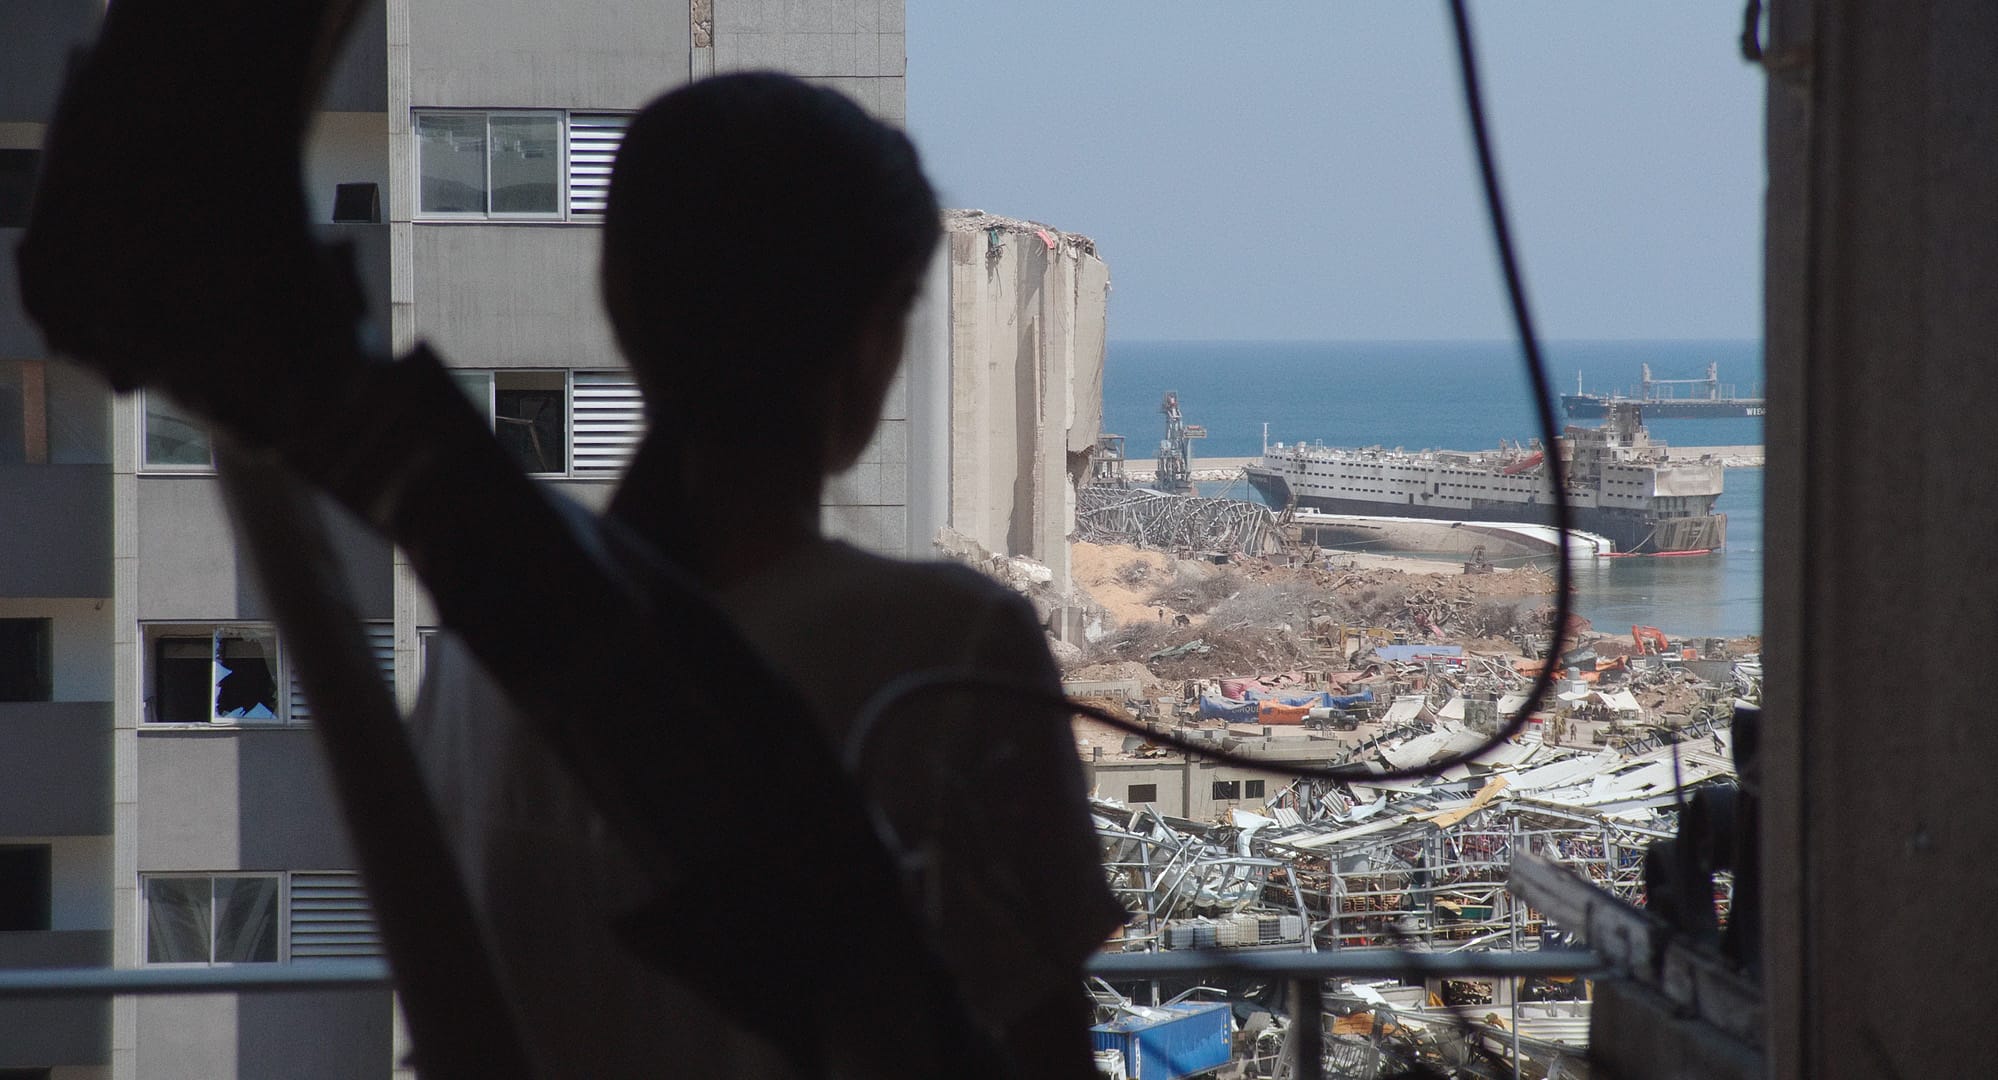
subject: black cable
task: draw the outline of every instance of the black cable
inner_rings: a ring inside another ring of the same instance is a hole
[[[1486,122],[1471,29],[1463,0],[1450,0],[1466,112],[1476,150],[1494,246],[1498,255],[1533,395],[1542,438],[1543,461],[1553,487],[1555,524],[1558,536],[1555,611],[1548,655],[1536,675],[1522,705],[1497,732],[1472,749],[1417,767],[1376,770],[1363,763],[1317,768],[1272,763],[1195,742],[1063,697],[1036,685],[988,676],[969,669],[916,672],[887,683],[863,706],[848,744],[848,765],[857,766],[878,723],[890,706],[946,689],[980,690],[1095,718],[1153,742],[1243,768],[1302,779],[1381,782],[1430,777],[1496,749],[1523,730],[1537,704],[1553,686],[1572,610],[1572,561],[1568,547],[1572,515],[1566,465],[1560,455],[1552,392],[1513,245]]]

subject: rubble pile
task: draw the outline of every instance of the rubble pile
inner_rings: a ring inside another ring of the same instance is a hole
[[[1284,542],[1272,511],[1263,504],[1238,500],[1174,495],[1152,490],[1096,485],[1081,488],[1077,493],[1075,538],[1085,542],[1137,544],[1156,549],[1240,554],[1254,556],[1280,549]]]

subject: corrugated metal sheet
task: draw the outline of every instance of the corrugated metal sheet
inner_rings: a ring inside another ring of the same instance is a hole
[[[571,413],[573,467],[576,472],[597,473],[614,473],[623,470],[643,436],[646,428],[642,398],[638,386],[628,372],[576,371],[573,377],[574,398]]]

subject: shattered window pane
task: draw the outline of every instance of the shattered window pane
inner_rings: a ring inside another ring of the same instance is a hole
[[[1228,780],[1230,781],[1214,781],[1213,786],[1213,798],[1219,800],[1235,800],[1240,798],[1240,781]]]
[[[494,372],[494,420],[496,436],[525,471],[532,473],[563,473],[566,468],[566,380],[563,371],[547,372]]]
[[[1243,798],[1259,799],[1265,797],[1265,780],[1248,780],[1243,782]]]
[[[160,723],[211,723],[219,720],[272,721],[282,720],[277,640],[274,631],[258,628],[233,628],[212,632],[163,635],[154,639],[148,721]]]
[[[220,719],[275,720],[279,717],[276,647],[275,635],[268,631],[217,632],[214,668],[214,717]]]
[[[180,410],[164,394],[144,393],[145,463],[150,466],[210,466],[213,462],[212,448],[206,431],[193,417]]]

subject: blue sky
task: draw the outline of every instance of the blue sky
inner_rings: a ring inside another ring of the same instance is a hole
[[[1457,340],[1511,336],[1473,171],[1447,17],[1441,0],[1238,0],[1230,5],[1152,0],[909,0],[908,122],[947,204],[1028,217],[1095,237],[1112,273],[1111,336],[1121,339]],[[1635,3],[1511,0],[1472,6],[1501,168],[1539,322],[1550,339],[1750,339],[1759,336],[1762,80],[1737,54],[1741,0]]]

